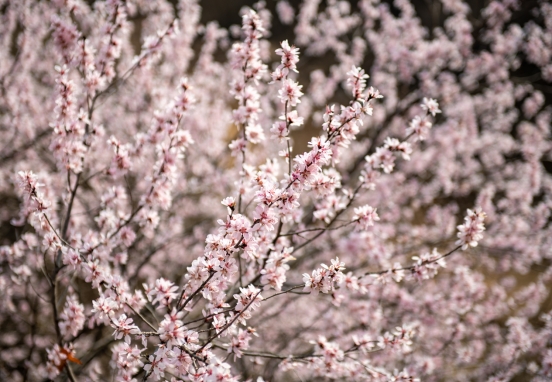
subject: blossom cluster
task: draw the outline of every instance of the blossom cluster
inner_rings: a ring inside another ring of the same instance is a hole
[[[552,316],[549,285],[552,281],[552,110],[550,92],[552,77],[552,6],[546,1],[491,0],[479,9],[471,1],[443,0],[434,3],[429,15],[413,0],[364,0],[354,3],[339,0],[259,1],[238,11],[242,26],[208,20],[217,9],[206,0],[146,1],[135,0],[55,1],[0,1],[0,348],[0,379],[15,381],[188,381],[201,382],[334,380],[339,381],[549,381],[552,377]]]

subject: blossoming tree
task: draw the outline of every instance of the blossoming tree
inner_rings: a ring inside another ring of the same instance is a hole
[[[295,381],[339,381],[550,380],[552,373],[552,250],[552,126],[552,5],[545,1],[492,0],[481,9],[460,0],[435,0],[428,13],[405,0],[320,1],[257,3],[241,10],[242,25],[224,29],[215,22],[201,23],[201,7],[197,0],[164,1],[0,0],[0,196],[0,379],[14,381]],[[294,36],[279,41],[270,34],[273,23]]]

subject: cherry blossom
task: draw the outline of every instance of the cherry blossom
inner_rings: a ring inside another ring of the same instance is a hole
[[[289,381],[549,381],[552,377],[552,316],[549,287],[552,281],[551,158],[552,7],[549,2],[440,0],[427,9],[412,0],[257,1],[246,6],[230,1],[222,19],[207,0],[147,1],[98,0],[40,1],[2,1],[0,17],[0,320],[0,376],[9,381]]]

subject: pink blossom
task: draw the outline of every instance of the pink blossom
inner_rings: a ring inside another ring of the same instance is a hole
[[[305,272],[303,275],[303,280],[305,284],[304,290],[316,294],[320,292],[324,293],[328,293],[334,290],[335,286],[343,281],[344,277],[342,271],[344,269],[344,263],[339,261],[339,257],[331,261],[333,262],[330,267],[324,264],[319,268],[312,271],[312,276]]]
[[[114,335],[115,339],[119,339],[123,338],[126,343],[130,344],[131,339],[130,336],[132,334],[139,334],[139,329],[133,322],[132,318],[128,318],[125,313],[123,314],[116,319],[112,319],[111,325],[115,328]]]
[[[295,12],[293,8],[289,3],[289,2],[284,0],[282,1],[278,1],[276,8],[281,21],[285,24],[290,24],[292,23],[295,16]]]
[[[171,282],[163,278],[161,278],[156,280],[154,285],[150,288],[149,286],[145,285],[145,290],[146,288],[148,298],[153,304],[160,303],[160,306],[168,306],[177,296],[178,285],[177,287]]]
[[[427,137],[432,126],[432,123],[428,121],[425,117],[416,116],[409,124],[406,130],[407,135],[414,135],[416,140],[425,140]]]
[[[84,306],[78,302],[77,296],[70,295],[67,300],[65,304],[64,310],[60,313],[60,328],[61,332],[64,337],[68,337],[70,335],[74,337],[80,332],[84,326],[85,319],[84,310]]]
[[[237,312],[243,312],[247,308],[251,308],[251,310],[254,310],[260,306],[260,301],[262,300],[262,296],[260,294],[260,289],[256,288],[252,285],[250,285],[246,288],[240,288],[240,293],[233,296],[238,302],[235,308]]]
[[[304,94],[301,92],[302,86],[296,82],[289,79],[283,81],[282,89],[278,92],[281,103],[289,103],[290,106],[297,106],[297,104],[301,102],[300,97]]]
[[[458,233],[457,235],[459,239],[455,244],[462,246],[463,251],[469,247],[477,247],[478,243],[483,237],[482,233],[485,229],[484,222],[486,215],[481,209],[480,207],[477,207],[473,210],[467,209],[467,215],[464,220],[464,224],[458,226]]]
[[[360,98],[362,93],[366,87],[366,81],[369,77],[362,68],[357,67],[353,66],[351,70],[347,74],[348,76],[347,83],[352,89],[352,93],[355,99]]]
[[[437,101],[435,99],[423,97],[423,104],[422,102],[421,107],[434,117],[437,113],[441,113],[441,110],[439,109],[439,105]]]
[[[360,227],[364,230],[369,229],[369,227],[373,226],[375,221],[379,221],[380,219],[377,213],[377,209],[367,205],[359,207],[354,209],[354,213],[353,220],[358,222]]]
[[[299,49],[293,46],[290,46],[287,40],[285,40],[281,43],[281,47],[275,51],[276,54],[281,56],[281,64],[279,67],[281,72],[283,76],[287,76],[289,71],[290,70],[298,73],[296,65],[299,60],[298,56],[299,54]]]

